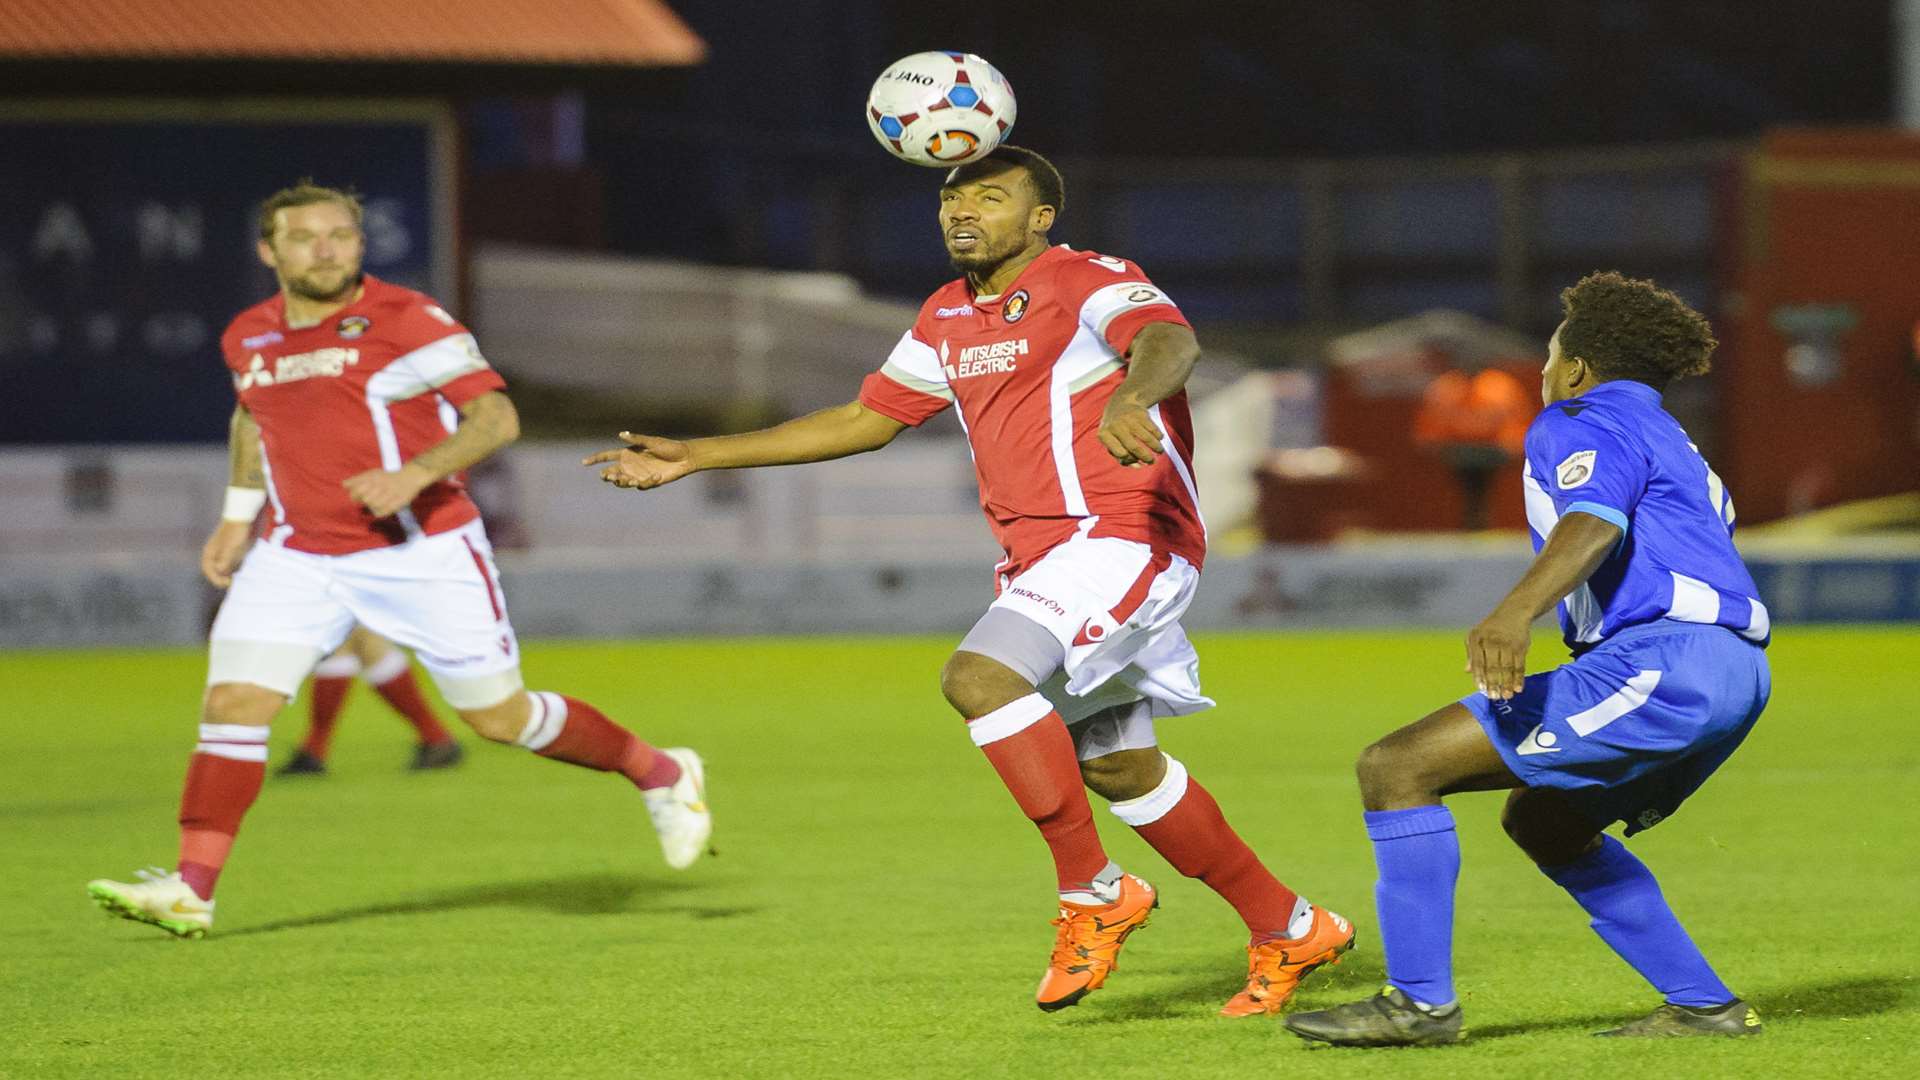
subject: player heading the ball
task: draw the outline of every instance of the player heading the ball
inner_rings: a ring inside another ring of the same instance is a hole
[[[1346,920],[1299,897],[1262,865],[1188,768],[1159,749],[1156,722],[1210,707],[1198,684],[1198,659],[1179,622],[1196,589],[1207,545],[1190,464],[1194,436],[1184,386],[1200,352],[1194,334],[1173,301],[1131,261],[1049,243],[1049,234],[1065,203],[1064,182],[1052,164],[1032,150],[1006,145],[948,173],[938,192],[938,224],[948,259],[961,276],[935,292],[855,400],[762,431],[685,441],[622,432],[627,447],[587,457],[617,487],[648,490],[700,471],[820,461],[878,449],[949,407],[959,411],[971,445],[983,511],[1005,554],[996,569],[997,596],[945,664],[940,689],[1052,854],[1060,902],[1054,946],[1035,999],[1045,1011],[1071,1006],[1104,984],[1127,937],[1146,922],[1158,899],[1154,887],[1111,861],[1096,831],[1085,789],[1091,789],[1180,873],[1203,880],[1238,911],[1251,935],[1246,986],[1222,1011],[1237,1016],[1276,1013],[1304,974],[1339,957],[1354,941]]]

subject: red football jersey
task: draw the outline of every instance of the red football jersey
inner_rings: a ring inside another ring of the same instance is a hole
[[[1188,325],[1175,304],[1130,261],[1059,246],[1044,251],[998,297],[976,297],[963,277],[934,292],[882,368],[865,379],[859,399],[865,406],[908,425],[918,425],[950,405],[956,406],[972,447],[983,509],[1005,553],[1001,573],[1016,574],[1077,533],[1134,540],[1202,565],[1206,543],[1191,466],[1192,424],[1184,390],[1149,410],[1164,434],[1167,453],[1146,469],[1121,467],[1096,437],[1103,410],[1125,377],[1126,353],[1140,328],[1155,321]]]
[[[315,326],[295,329],[286,324],[284,297],[277,295],[239,314],[222,336],[221,346],[239,398],[260,428],[270,514],[267,542],[316,554],[337,555],[401,543],[412,537],[443,532],[473,520],[479,513],[457,476],[433,483],[405,511],[377,520],[347,494],[344,479],[370,469],[392,470],[448,436],[458,423],[458,406],[506,384],[482,357],[471,333],[427,295],[365,276],[362,297]]]

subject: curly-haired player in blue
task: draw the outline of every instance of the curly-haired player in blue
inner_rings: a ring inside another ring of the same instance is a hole
[[[1668,817],[1741,743],[1769,699],[1769,615],[1731,541],[1735,515],[1730,496],[1661,401],[1672,379],[1706,372],[1715,342],[1706,320],[1671,292],[1615,273],[1596,273],[1563,292],[1564,320],[1553,336],[1543,374],[1544,409],[1526,434],[1525,504],[1537,555],[1517,585],[1467,637],[1468,667],[1481,691],[1394,732],[1365,749],[1356,767],[1379,874],[1375,895],[1389,983],[1379,995],[1324,1011],[1292,1014],[1284,1023],[1302,1038],[1339,1045],[1396,1046],[1455,1042],[1463,1025],[1450,971],[1458,845],[1446,794],[1511,788],[1502,823],[1514,842],[1585,910],[1599,936],[1666,998],[1651,1015],[1602,1034],[1618,1036],[1743,1035],[1760,1032],[1760,1017],[1720,980],[1678,921],[1648,868],[1603,829],[1619,819],[1629,836]],[[1532,621],[1556,604],[1573,661],[1543,674],[1524,675]]]

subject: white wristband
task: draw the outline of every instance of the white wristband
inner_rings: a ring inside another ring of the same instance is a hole
[[[229,486],[226,490],[225,502],[222,517],[223,521],[236,522],[252,522],[258,515],[267,500],[266,492],[262,489]]]

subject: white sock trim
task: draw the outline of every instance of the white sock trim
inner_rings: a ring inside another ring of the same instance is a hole
[[[270,734],[270,726],[239,725],[231,724],[201,723],[199,727],[199,738],[204,742],[252,743],[265,744]]]
[[[1136,828],[1158,821],[1174,808],[1185,796],[1188,788],[1189,776],[1183,763],[1162,752],[1166,765],[1166,772],[1161,782],[1151,791],[1133,799],[1114,802],[1109,805],[1111,812],[1126,824]]]
[[[268,748],[265,744],[211,743],[202,742],[195,746],[196,753],[244,762],[265,763],[268,759]]]
[[[968,731],[975,745],[982,747],[1018,734],[1053,712],[1053,706],[1044,696],[1036,692],[1017,699],[968,723]]]
[[[263,763],[268,759],[267,739],[270,733],[270,726],[201,723],[199,727],[199,739],[193,752],[237,761]]]
[[[319,662],[312,671],[315,678],[350,678],[360,673],[362,669],[361,661],[356,655],[348,654],[327,657]]]
[[[1312,930],[1313,918],[1313,907],[1306,898],[1297,895],[1295,906],[1286,929],[1287,939],[1299,939],[1308,935]]]
[[[384,684],[406,673],[410,666],[406,654],[396,647],[373,663],[363,669],[363,677],[369,684],[376,685]]]
[[[566,704],[561,696],[552,692],[541,691],[528,693],[531,708],[527,725],[515,741],[519,745],[531,751],[538,752],[552,744],[558,737],[565,725],[567,714]]]

